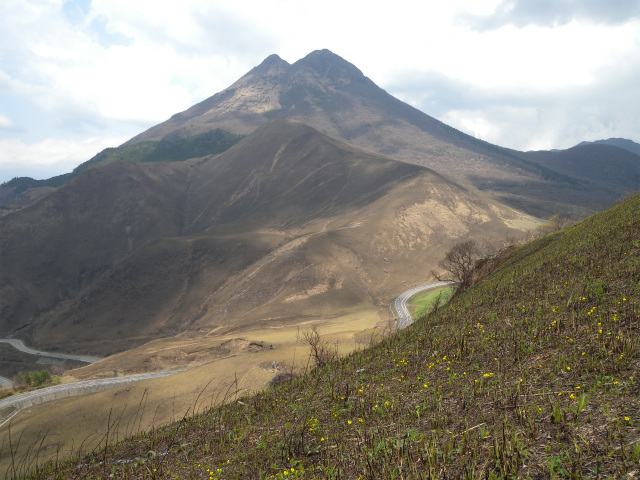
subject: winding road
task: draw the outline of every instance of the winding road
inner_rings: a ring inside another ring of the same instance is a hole
[[[163,377],[184,371],[183,369],[177,371],[157,372],[153,373],[141,374],[110,378],[97,379],[57,385],[10,397],[0,401],[0,409],[10,407],[23,408],[29,406],[36,405],[59,398],[102,391],[126,384],[139,381]]]
[[[26,347],[22,341],[17,339],[0,339],[0,343],[8,343],[18,350],[29,354],[62,359],[74,360],[89,363],[94,363],[102,359],[97,357],[78,355],[64,354],[34,350]]]
[[[407,307],[407,301],[416,294],[422,291],[444,286],[451,284],[452,282],[436,282],[434,283],[428,284],[416,287],[405,291],[396,298],[393,304],[398,316],[397,327],[398,330],[402,329],[412,324],[414,320]]]
[[[0,339],[0,343],[8,343],[16,349],[25,353],[35,355],[52,358],[74,360],[89,363],[94,363],[102,359],[97,357],[78,355],[64,354],[34,350],[24,345],[23,341],[16,339]],[[11,387],[14,385],[12,380],[6,377],[0,376],[0,387]]]
[[[60,398],[102,391],[129,383],[168,376],[183,371],[184,370],[159,372],[83,381],[65,384],[56,385],[9,397],[0,401],[0,409],[11,407],[19,409]],[[18,350],[30,354],[45,357],[72,360],[90,363],[94,363],[102,359],[98,357],[47,352],[35,350],[25,346],[22,341],[15,339],[0,339],[0,343],[8,343]],[[7,386],[12,386],[14,382],[4,377],[0,377],[0,385]]]
[[[184,370],[176,371],[160,372],[84,381],[67,384],[57,385],[10,397],[0,402],[0,409],[11,407],[21,408],[46,402],[58,398],[105,390],[132,382],[168,376]],[[416,294],[423,291],[448,285],[453,282],[435,282],[406,290],[396,298],[393,304],[398,315],[397,329],[402,329],[412,324],[414,320],[407,306],[407,301]],[[56,358],[76,360],[91,363],[97,362],[100,358],[95,357],[44,352],[31,349],[25,346],[22,341],[13,339],[0,339],[0,343],[9,343],[17,349],[26,353]]]

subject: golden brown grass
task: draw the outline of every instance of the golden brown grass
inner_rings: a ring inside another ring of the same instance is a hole
[[[308,352],[299,340],[299,330],[309,328],[312,323],[317,325],[324,338],[337,345],[341,356],[368,344],[375,338],[380,338],[388,324],[388,311],[362,310],[347,315],[314,322],[244,331],[241,336],[228,335],[193,338],[176,338],[156,340],[134,350],[113,356],[94,364],[67,372],[63,379],[64,383],[93,378],[111,377],[115,368],[119,375],[161,370],[189,369],[184,372],[167,377],[130,384],[99,393],[57,400],[41,405],[24,409],[9,423],[0,428],[0,475],[6,473],[14,459],[28,458],[38,462],[50,459],[63,459],[80,451],[86,452],[103,444],[123,439],[127,436],[172,422],[214,406],[232,393],[244,395],[264,389],[275,375],[282,372],[303,373],[314,363],[309,361]]]

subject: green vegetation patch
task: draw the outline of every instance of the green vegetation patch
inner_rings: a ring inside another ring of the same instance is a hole
[[[410,299],[408,303],[411,310],[412,316],[417,317],[423,316],[430,312],[437,301],[439,305],[441,305],[449,301],[455,290],[455,288],[449,287],[445,287],[427,291],[429,292],[418,294]]]
[[[223,406],[61,464],[48,464],[32,478],[165,478],[525,478],[624,478],[637,473],[640,460],[640,402],[638,397],[640,352],[640,195],[561,231],[524,245],[485,279],[433,313],[371,347],[319,368],[300,378],[243,398],[230,387]]]
[[[227,150],[241,140],[244,136],[236,135],[221,129],[216,129],[196,135],[182,138],[178,137],[166,137],[158,141],[147,141],[131,145],[106,149],[88,162],[84,163],[84,169],[94,166],[117,162],[129,162],[133,163],[152,162],[169,162],[182,161],[192,158],[221,153]]]
[[[192,158],[221,153],[227,150],[245,137],[241,135],[236,135],[221,129],[217,129],[188,137],[176,137],[170,136],[158,141],[147,141],[131,145],[105,149],[91,159],[75,168],[71,173],[61,175],[44,180],[37,180],[27,177],[17,177],[4,184],[5,187],[16,187],[16,195],[30,188],[49,186],[58,187],[65,184],[86,169],[115,162],[128,162],[132,163],[153,162],[169,162],[182,161]]]
[[[18,350],[11,345],[6,343],[0,343],[0,375],[8,378],[12,378],[16,375],[21,372],[46,370],[55,375],[60,374],[66,370],[86,366],[86,363],[74,360],[64,359],[60,359],[26,353]]]
[[[52,385],[58,384],[61,379],[57,376],[52,376],[47,368],[42,370],[28,371],[23,373],[21,372],[13,377],[14,386],[0,389],[0,400],[11,396],[36,390]]]

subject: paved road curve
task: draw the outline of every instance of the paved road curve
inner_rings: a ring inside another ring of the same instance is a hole
[[[62,359],[76,360],[88,363],[94,363],[102,359],[101,358],[88,356],[78,355],[64,354],[40,351],[31,349],[25,346],[21,340],[13,339],[0,339],[0,343],[8,343],[18,350],[29,354]]]
[[[451,284],[452,282],[437,282],[412,288],[404,292],[397,297],[394,302],[394,306],[398,316],[397,329],[402,329],[414,322],[414,320],[408,309],[407,304],[408,299],[414,295],[422,291],[444,286]]]
[[[66,384],[57,385],[10,397],[0,401],[0,409],[13,406],[19,409],[25,407],[39,404],[59,398],[106,390],[121,385],[143,380],[158,378],[171,375],[185,370],[178,371],[172,371],[143,374],[83,381]]]

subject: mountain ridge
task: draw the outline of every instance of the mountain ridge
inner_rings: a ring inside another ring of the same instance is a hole
[[[187,330],[194,334],[242,328],[269,319],[289,323],[358,308],[378,309],[421,270],[412,259],[419,251],[434,259],[451,237],[512,235],[536,222],[428,169],[371,153],[327,136],[306,125],[290,119],[275,118],[223,153],[176,163],[112,163],[87,170],[56,192],[24,209],[4,216],[1,242],[0,311],[3,335],[14,334],[41,348],[105,354],[136,346],[157,336],[171,336]]]
[[[591,144],[605,144],[615,146],[629,151],[639,156],[640,156],[640,144],[629,139],[621,138],[611,138],[607,139],[604,139],[592,141],[583,141],[575,146],[583,146]]]
[[[145,142],[187,141],[209,132],[219,131],[229,135],[245,136],[275,117],[291,118],[307,124],[328,135],[367,150],[405,162],[425,166],[452,178],[458,183],[466,183],[491,195],[497,200],[540,217],[546,217],[561,212],[580,218],[606,207],[628,188],[625,177],[613,178],[604,186],[597,175],[577,178],[575,171],[554,169],[556,165],[532,160],[536,154],[507,149],[475,138],[447,125],[388,94],[356,67],[341,57],[325,49],[312,52],[291,64],[276,55],[271,55],[227,88],[125,142],[120,148],[127,149]],[[17,181],[0,189],[0,201],[6,204],[33,182]],[[21,208],[33,200],[32,194],[6,208]],[[39,183],[32,186],[56,186],[68,179],[68,174],[55,180],[56,184]],[[583,152],[594,157],[596,150],[590,146]]]
[[[555,171],[547,166],[529,160],[526,155],[475,138],[451,127],[388,94],[367,77],[356,67],[341,57],[327,50],[317,50],[291,64],[277,57],[270,57],[224,90],[131,139],[127,144],[148,140],[157,140],[168,134],[187,136],[212,128],[221,128],[237,134],[247,134],[276,116],[291,118],[307,124],[326,134],[363,148],[395,159],[428,167],[461,182],[469,184],[492,195],[498,200],[540,216],[550,216],[560,209],[581,217],[603,208],[613,199],[609,189],[597,190],[571,175]],[[624,190],[616,186],[618,195]]]

